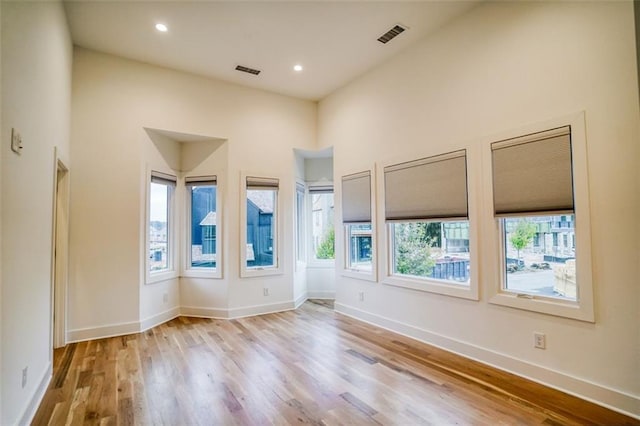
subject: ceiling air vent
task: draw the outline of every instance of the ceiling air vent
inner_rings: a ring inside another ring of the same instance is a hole
[[[379,41],[384,44],[385,44],[406,30],[407,28],[400,25],[396,25],[388,31],[377,39]]]
[[[235,69],[236,70],[243,72],[249,73],[250,74],[257,75],[262,71],[239,65],[237,65]]]

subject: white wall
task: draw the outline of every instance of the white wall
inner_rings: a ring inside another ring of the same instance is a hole
[[[175,296],[175,284],[160,283],[145,286],[141,279],[143,242],[141,224],[144,213],[144,184],[141,180],[142,166],[150,160],[144,127],[226,139],[227,168],[217,177],[224,192],[223,207],[223,279],[181,279],[179,291],[180,303],[189,314],[234,316],[291,306],[293,299],[293,227],[285,228],[282,254],[283,274],[261,278],[239,279],[240,171],[269,174],[282,179],[280,193],[284,203],[284,223],[293,223],[294,148],[308,149],[316,143],[316,104],[123,59],[78,48],[74,52],[72,116],[72,155],[76,164],[71,180],[71,215],[70,338],[77,339],[134,331],[140,326],[139,322],[163,312],[162,293],[169,291]],[[263,296],[263,286],[270,286],[270,297]]]
[[[334,146],[336,180],[359,164],[411,159],[447,152],[465,145],[472,148],[469,161],[479,163],[486,136],[585,110],[588,147],[596,324],[592,324],[488,304],[486,296],[495,257],[485,251],[481,255],[481,300],[477,302],[364,282],[337,275],[337,309],[570,391],[640,416],[640,320],[639,253],[640,181],[638,172],[640,129],[632,2],[552,3],[485,3],[401,54],[319,102],[319,147]],[[533,349],[532,334],[535,330],[547,333],[547,350]],[[471,211],[482,223],[491,225],[493,219],[487,214],[489,201],[478,198],[483,214]],[[365,291],[365,302],[357,301],[357,292]],[[492,226],[481,228],[480,249],[484,247],[482,233]],[[479,179],[471,185],[483,189]],[[341,203],[336,190],[336,204]]]
[[[6,425],[29,421],[51,374],[51,280],[53,193],[55,172],[54,163],[54,147],[58,148],[60,157],[69,165],[69,134],[72,50],[62,4],[50,2],[2,2],[2,167],[2,284],[1,333],[2,337],[1,360],[1,424]],[[10,149],[11,127],[18,129],[22,136],[24,147],[22,155],[15,155]],[[28,366],[28,380],[25,388],[21,386],[22,370]]]

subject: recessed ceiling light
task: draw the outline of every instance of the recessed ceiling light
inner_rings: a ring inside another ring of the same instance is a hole
[[[159,23],[155,25],[156,30],[160,31],[161,32],[166,32],[168,31],[168,27],[165,24]]]
[[[297,65],[294,65],[293,69],[295,70],[293,71],[299,72],[303,70],[303,66],[299,64],[295,64]]]

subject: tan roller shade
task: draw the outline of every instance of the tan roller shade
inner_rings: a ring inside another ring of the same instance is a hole
[[[385,189],[385,217],[386,221],[401,220],[415,220],[461,218],[468,218],[467,191],[466,150],[422,159],[390,166],[384,169]]]
[[[342,207],[343,223],[354,223],[371,222],[371,175],[370,171],[344,176],[342,178]]]
[[[258,189],[273,188],[277,189],[279,186],[279,180],[276,178],[272,178],[254,177],[246,176],[246,183],[247,189]]]
[[[175,187],[177,179],[176,176],[171,175],[160,172],[155,171],[151,171],[151,182]]]
[[[185,182],[186,186],[211,186],[217,184],[217,176],[192,176],[190,177],[185,177]]]
[[[492,143],[493,192],[494,202],[494,212],[496,216],[522,214],[571,213],[574,209],[570,126],[564,127],[507,140]]]

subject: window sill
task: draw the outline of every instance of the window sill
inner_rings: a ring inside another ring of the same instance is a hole
[[[383,284],[398,287],[406,288],[419,291],[444,295],[478,301],[479,299],[477,287],[469,284],[456,284],[444,281],[429,279],[421,279],[408,277],[388,276],[382,282]]]
[[[526,310],[555,316],[568,318],[593,323],[595,322],[593,308],[577,302],[568,301],[525,294],[508,292],[500,292],[492,296],[489,300],[491,304],[506,306],[518,309]]]

